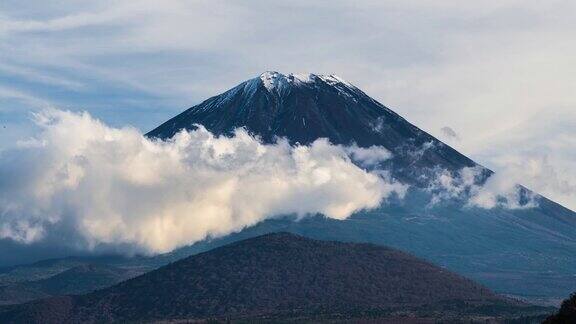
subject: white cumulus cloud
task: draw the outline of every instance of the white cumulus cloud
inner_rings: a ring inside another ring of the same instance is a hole
[[[84,113],[80,114],[50,109],[37,115],[36,121],[41,130],[37,136],[0,153],[0,237],[27,243],[49,239],[84,249],[96,249],[102,246],[120,247],[139,252],[152,253],[166,252],[211,236],[222,236],[278,215],[296,214],[300,217],[320,213],[335,219],[345,219],[358,210],[377,207],[392,194],[404,195],[406,187],[379,174],[366,171],[351,161],[350,154],[355,154],[356,158],[374,163],[375,159],[389,158],[389,154],[374,148],[362,150],[330,144],[327,140],[320,139],[308,146],[291,146],[284,140],[271,145],[263,144],[239,128],[232,137],[217,137],[201,127],[196,131],[179,133],[169,141],[151,140],[134,128],[112,128]]]

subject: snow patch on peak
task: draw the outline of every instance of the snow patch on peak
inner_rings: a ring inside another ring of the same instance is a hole
[[[319,78],[328,84],[333,85],[339,84],[343,84],[349,87],[355,88],[354,87],[352,84],[341,78],[336,75],[330,74],[332,75],[318,75]]]
[[[323,82],[329,85],[334,86],[342,85],[354,89],[355,87],[351,84],[343,79],[335,75],[318,75],[310,73],[291,73],[287,75],[274,71],[268,71],[261,74],[259,78],[264,86],[269,91],[277,91],[288,86],[309,85],[319,82]]]
[[[291,76],[295,79],[301,82],[307,83],[314,82],[314,78],[317,77],[317,76],[311,73],[296,73],[288,75]]]
[[[277,88],[282,82],[286,81],[286,76],[280,73],[273,71],[266,71],[260,75],[260,78],[267,89],[270,90]]]

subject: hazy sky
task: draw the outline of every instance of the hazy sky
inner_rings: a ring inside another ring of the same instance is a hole
[[[47,107],[57,107],[76,111],[85,110],[113,126],[132,125],[146,131],[188,107],[265,71],[329,73],[339,75],[420,127],[452,145],[484,165],[522,180],[524,184],[576,210],[576,172],[573,167],[576,156],[576,55],[576,1],[521,1],[505,0],[476,2],[416,1],[167,1],[43,1],[1,0],[0,7],[0,148],[8,145],[31,132],[30,112]]]

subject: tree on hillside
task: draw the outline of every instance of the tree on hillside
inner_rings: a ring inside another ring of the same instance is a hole
[[[560,309],[557,314],[553,315],[546,319],[545,324],[561,324],[576,323],[576,292],[570,296],[570,299],[565,300],[562,304]]]

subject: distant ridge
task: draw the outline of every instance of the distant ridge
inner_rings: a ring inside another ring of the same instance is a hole
[[[521,305],[496,295],[480,285],[404,253],[375,245],[319,241],[285,233],[274,233],[238,242],[178,261],[151,272],[103,290],[83,296],[54,298],[12,307],[0,313],[0,322],[54,323],[59,322],[89,323],[94,322],[134,322],[168,320],[196,320],[214,318],[226,319],[347,317],[364,315],[387,316],[396,312],[411,314],[433,314],[438,311],[459,316],[523,309]]]
[[[5,304],[17,304],[36,299],[60,295],[88,293],[98,289],[104,288],[128,279],[135,276],[139,273],[132,270],[122,269],[108,265],[92,264],[86,263],[72,267],[57,274],[44,278],[36,280],[30,280],[17,283],[5,283],[0,286],[0,305]]]

